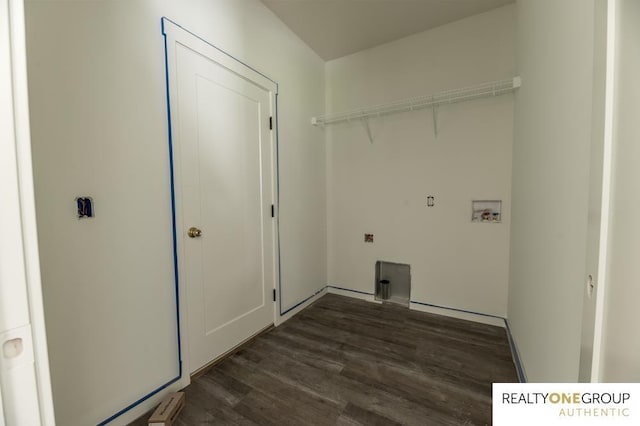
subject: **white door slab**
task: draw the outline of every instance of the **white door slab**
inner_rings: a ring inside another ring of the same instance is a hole
[[[275,87],[258,73],[197,39],[190,40],[188,33],[185,38],[176,42],[169,56],[169,84],[172,89],[172,136],[174,151],[178,252],[181,283],[185,290],[189,372],[193,373],[274,322],[274,305],[272,292],[275,287],[275,224],[272,215],[274,192],[273,142],[270,121],[274,107]]]

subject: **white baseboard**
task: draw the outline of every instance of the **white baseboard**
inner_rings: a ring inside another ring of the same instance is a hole
[[[453,308],[440,307],[431,305],[426,305],[414,302],[411,302],[409,307],[414,310],[446,316],[501,327],[505,327],[504,318],[478,313],[464,311]],[[383,303],[380,301],[376,300],[374,295],[355,290],[348,289],[329,285],[327,288],[328,293],[340,295],[376,303]]]
[[[410,308],[414,310],[446,316],[481,323],[505,328],[505,322],[504,318],[477,313],[463,311],[455,309],[422,304],[413,302],[410,302]]]
[[[375,300],[374,295],[365,293],[358,291],[330,286],[328,286],[328,293],[340,295],[358,299],[376,303],[382,303],[379,301]]]
[[[422,312],[430,313],[499,327],[506,328],[514,360],[520,381],[526,383],[526,376],[518,353],[513,338],[510,333],[506,319],[498,316],[472,312],[458,309],[425,304],[414,302],[410,302],[410,309]],[[359,291],[328,285],[310,298],[285,314],[277,317],[275,326],[280,325],[323,296],[328,293],[349,297],[375,303],[383,303],[380,301],[376,300],[374,295]]]

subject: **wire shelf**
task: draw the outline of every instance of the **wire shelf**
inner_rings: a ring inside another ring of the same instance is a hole
[[[482,98],[502,95],[513,91],[517,88],[521,86],[521,80],[519,76],[514,78],[484,83],[478,85],[445,91],[434,94],[406,99],[369,107],[360,108],[349,111],[323,115],[311,118],[311,123],[316,126],[320,126],[356,120],[365,120],[369,118],[410,111]]]

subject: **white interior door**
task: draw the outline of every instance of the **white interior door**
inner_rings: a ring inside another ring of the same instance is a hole
[[[174,54],[175,78],[169,79],[175,88],[173,140],[176,175],[177,208],[180,216],[178,234],[181,247],[180,275],[186,294],[189,372],[194,372],[273,323],[275,305],[272,297],[275,281],[275,226],[272,214],[274,195],[272,130],[270,123],[274,94],[273,84],[258,73],[197,40],[193,43],[185,40],[175,44]]]

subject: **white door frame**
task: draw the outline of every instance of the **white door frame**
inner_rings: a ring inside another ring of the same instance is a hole
[[[274,239],[273,244],[274,261],[273,274],[274,291],[276,291],[279,275],[279,257],[277,215],[278,211],[277,176],[277,141],[276,98],[278,91],[278,84],[269,78],[165,17],[162,17],[162,29],[165,40],[167,90],[169,113],[169,138],[171,161],[172,197],[174,224],[174,238],[179,300],[179,319],[182,385],[185,386],[190,383],[189,347],[188,336],[186,289],[184,283],[183,263],[184,255],[183,241],[181,235],[186,228],[179,208],[182,204],[180,189],[180,161],[175,160],[180,157],[179,142],[175,140],[177,133],[172,130],[178,125],[175,113],[178,109],[178,96],[176,84],[171,84],[170,75],[176,75],[177,66],[176,55],[176,45],[180,44],[200,53],[233,72],[240,75],[249,71],[252,75],[252,81],[271,93],[271,115],[273,119],[273,130],[270,136],[272,173],[271,178],[271,193],[266,195],[271,197],[275,210],[275,217],[272,221]],[[273,321],[277,324],[277,310],[274,301],[273,308]]]
[[[602,368],[602,360],[604,345],[604,331],[606,308],[608,264],[609,227],[610,219],[613,156],[614,132],[614,108],[616,69],[616,36],[618,23],[617,16],[617,0],[607,0],[606,58],[605,96],[604,117],[604,145],[602,179],[601,215],[598,254],[598,273],[596,279],[595,298],[595,318],[593,348],[590,377],[592,382],[601,382],[603,373]]]
[[[15,357],[6,357],[0,349],[0,424],[32,424],[55,425],[51,388],[40,275],[32,169],[27,82],[24,9],[23,0],[0,0],[0,107],[0,198],[8,202],[0,211],[0,313],[0,347],[11,340],[15,347],[22,347]]]

